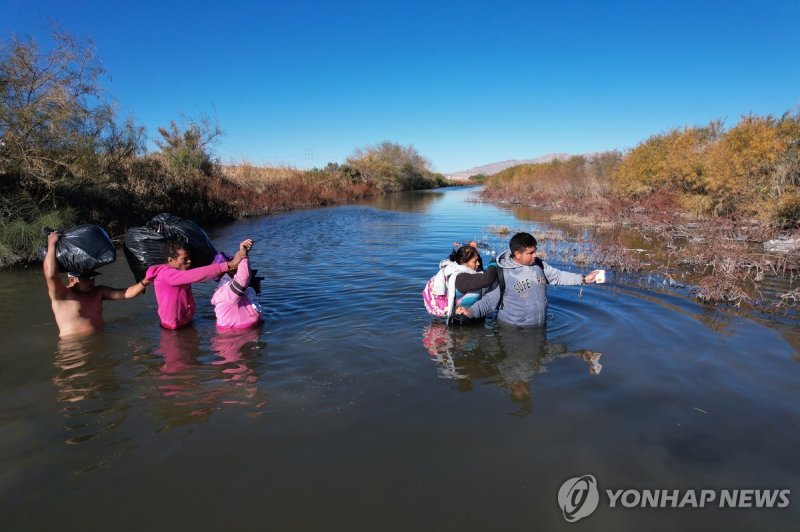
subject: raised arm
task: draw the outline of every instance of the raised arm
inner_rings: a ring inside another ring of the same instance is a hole
[[[249,284],[251,275],[248,253],[253,244],[252,239],[247,239],[241,242],[237,255],[244,254],[244,256],[239,263],[232,281],[229,286],[231,293],[231,297],[239,297],[243,296]]]
[[[67,288],[64,284],[58,272],[58,266],[56,258],[56,242],[59,240],[60,236],[57,232],[53,231],[48,236],[47,252],[43,262],[43,266],[44,276],[47,283],[49,296],[53,300],[63,299],[66,294]]]
[[[249,259],[245,257],[238,266],[237,271],[233,279],[240,287],[246,288],[249,284],[251,274],[249,264]]]

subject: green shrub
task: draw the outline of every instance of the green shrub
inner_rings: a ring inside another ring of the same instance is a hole
[[[177,125],[175,121],[171,121],[168,128],[161,127],[157,129],[162,138],[156,141],[156,145],[160,148],[162,155],[170,170],[177,175],[189,174],[200,171],[206,175],[211,175],[215,162],[209,147],[223,134],[219,125],[212,123],[210,119],[204,117],[199,120],[191,120],[182,128]]]
[[[37,258],[40,247],[46,244],[42,229],[48,227],[55,229],[72,227],[75,223],[75,212],[68,208],[58,211],[51,211],[43,213],[31,220],[25,220],[18,218],[0,223],[0,267],[6,267],[16,263],[33,261]]]
[[[377,188],[380,192],[392,192],[401,190],[433,188],[438,185],[435,175],[430,169],[430,163],[411,145],[405,146],[395,143],[385,141],[377,145],[357,149],[347,160],[347,165],[360,175],[366,183]]]

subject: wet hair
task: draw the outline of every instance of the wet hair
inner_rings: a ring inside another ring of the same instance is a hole
[[[512,254],[518,251],[524,251],[526,248],[535,247],[537,246],[537,242],[535,238],[530,234],[525,232],[521,232],[516,234],[510,239],[509,243],[509,247],[512,253]]]
[[[179,254],[179,250],[183,250],[190,254],[190,250],[187,243],[185,241],[178,239],[174,239],[167,242],[165,249],[165,253],[167,258],[177,259]]]
[[[464,245],[454,250],[450,255],[448,259],[459,264],[463,264],[476,257],[478,253],[476,249],[468,245]]]

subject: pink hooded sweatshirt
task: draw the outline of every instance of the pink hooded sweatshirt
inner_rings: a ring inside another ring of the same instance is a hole
[[[179,329],[189,324],[195,315],[196,305],[191,288],[191,283],[212,279],[227,272],[227,264],[220,263],[186,270],[180,270],[164,264],[149,267],[146,273],[145,278],[154,282],[159,315],[162,327],[169,329]]]
[[[248,298],[246,292],[250,293],[251,297],[255,296],[254,291],[248,287],[250,277],[249,258],[244,258],[238,265],[237,271],[232,280],[226,275],[219,284],[213,295],[211,302],[214,306],[217,319],[217,327],[221,329],[245,329],[253,326],[261,321],[261,314],[254,304]]]

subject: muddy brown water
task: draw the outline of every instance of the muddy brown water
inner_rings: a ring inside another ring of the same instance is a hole
[[[358,204],[295,212],[245,221],[210,231],[219,249],[233,249],[242,238],[254,237],[253,263],[267,275],[260,298],[267,320],[260,328],[234,335],[217,334],[208,302],[214,283],[194,287],[200,310],[192,327],[176,333],[159,329],[152,291],[134,301],[105,303],[106,332],[76,341],[59,341],[40,270],[3,272],[0,287],[0,506],[4,530],[502,530],[714,529],[793,528],[800,518],[800,412],[800,336],[795,323],[701,306],[681,292],[666,293],[612,282],[600,287],[549,287],[550,310],[546,329],[507,329],[489,320],[484,325],[448,329],[425,313],[419,292],[453,242],[479,238],[499,252],[505,239],[485,230],[491,224],[543,233],[555,227],[547,219],[468,201],[474,189],[403,193]],[[604,489],[656,489],[791,489],[791,505],[782,509],[609,508]],[[556,496],[565,480],[586,474],[596,477],[602,498],[596,511],[576,524],[566,522]],[[123,286],[133,279],[122,259],[104,270],[103,283]]]

